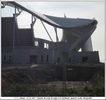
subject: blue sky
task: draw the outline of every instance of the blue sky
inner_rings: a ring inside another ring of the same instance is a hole
[[[104,62],[105,52],[105,15],[104,11],[105,6],[104,2],[17,2],[28,8],[34,11],[49,15],[56,16],[64,17],[64,13],[67,17],[72,18],[87,18],[91,19],[95,18],[98,22],[97,28],[96,29],[92,36],[93,50],[95,51],[99,51],[100,59],[100,60]],[[37,18],[36,24],[35,22],[34,29],[35,37],[40,37],[45,39],[50,40],[41,23]],[[31,16],[27,13],[26,12],[22,12],[20,16],[18,18],[18,24],[20,28],[29,27],[30,27],[31,20]],[[54,28],[49,25],[48,25],[45,23],[46,26],[54,41],[55,41],[55,33],[53,29]],[[6,11],[5,9],[2,14],[7,16],[8,14],[10,15],[13,10],[13,8],[12,7],[10,11],[8,8],[9,7],[5,8],[9,10]],[[58,30],[59,39],[61,39],[62,35],[62,31],[63,30],[59,29]],[[38,26],[40,27],[37,27]]]

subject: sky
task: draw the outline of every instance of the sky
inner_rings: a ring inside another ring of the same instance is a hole
[[[98,22],[96,30],[94,32],[91,37],[92,37],[93,50],[95,51],[99,51],[100,61],[103,62],[105,61],[105,6],[104,2],[17,2],[20,4],[24,6],[33,11],[49,15],[54,16],[60,17],[64,17],[64,13],[68,18],[79,18],[92,19],[96,19]],[[18,22],[18,27],[21,28],[26,28],[30,27],[31,21],[31,15],[23,11],[17,18]],[[37,19],[35,24],[34,27],[34,33],[35,37],[42,38],[48,40],[50,40],[49,37],[46,32],[39,19]],[[45,23],[44,23],[48,30],[53,40],[56,41],[55,32],[53,27]],[[12,15],[12,12],[14,12],[14,9],[9,7],[7,7],[3,10],[2,11],[2,16],[8,16]],[[62,36],[62,30],[58,28],[58,32],[59,40],[61,40]],[[6,10],[7,9],[9,10]]]

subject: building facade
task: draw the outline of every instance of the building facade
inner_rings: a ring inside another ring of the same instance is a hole
[[[18,29],[17,22],[15,18],[13,17],[5,17],[7,18],[2,18],[2,64],[56,64],[67,63],[71,64],[76,63],[99,63],[99,56],[97,51],[88,51],[82,52],[74,51],[70,52],[70,44],[67,42],[61,41],[63,42],[53,42],[42,39],[36,38],[34,38],[33,31],[33,29]],[[14,31],[14,25],[16,26]]]

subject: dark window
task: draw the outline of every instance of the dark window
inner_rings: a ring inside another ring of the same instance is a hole
[[[57,63],[60,63],[60,57],[57,58]]]
[[[63,52],[62,55],[63,55],[62,60],[63,58],[63,63],[68,62],[68,52]]]
[[[43,59],[43,55],[41,55],[41,62],[45,61]]]
[[[69,58],[69,62],[71,62],[71,58]]]
[[[6,56],[4,54],[2,61],[2,63],[6,63]]]
[[[88,61],[88,57],[86,56],[84,57],[82,57],[82,62],[87,62]]]
[[[9,56],[9,63],[11,63],[11,56]]]
[[[37,55],[32,55],[34,56],[30,56],[30,63],[33,64],[37,64]]]
[[[46,57],[46,61],[48,62],[48,54]]]
[[[3,57],[5,62],[6,59],[6,56]]]

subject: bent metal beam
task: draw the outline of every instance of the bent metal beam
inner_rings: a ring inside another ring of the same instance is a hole
[[[13,7],[17,7],[17,8],[25,11],[29,13],[39,19],[49,24],[54,27],[63,29],[63,34],[62,41],[66,41],[69,42],[70,46],[70,49],[71,51],[76,50],[76,51],[80,49],[81,48],[83,48],[84,51],[89,51],[89,50],[91,51],[92,50],[91,43],[91,39],[88,38],[90,38],[95,29],[96,29],[97,21],[93,19],[88,19],[72,18],[56,17],[43,14],[37,13],[39,12],[34,12],[29,9],[28,9],[25,7],[15,2],[2,1],[1,3],[4,5],[12,6]],[[87,41],[88,39],[90,40],[88,41]],[[88,48],[90,47],[91,49]],[[74,34],[76,35],[73,35]]]

